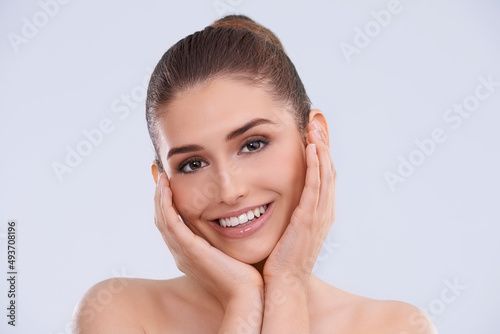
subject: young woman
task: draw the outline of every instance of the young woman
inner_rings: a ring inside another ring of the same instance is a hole
[[[374,300],[345,292],[322,281],[310,273],[335,216],[334,207],[336,174],[329,151],[329,133],[325,116],[318,110],[311,110],[311,104],[300,78],[278,39],[273,33],[245,16],[231,15],[179,41],[166,52],[154,70],[149,86],[146,107],[148,129],[157,155],[151,169],[156,185],[155,200],[155,222],[184,276],[170,280],[110,279],[97,284],[85,294],[75,317],[75,331],[82,334],[111,333],[383,333],[435,333],[434,326],[418,308],[402,302]],[[96,309],[94,300],[106,293],[108,302]]]

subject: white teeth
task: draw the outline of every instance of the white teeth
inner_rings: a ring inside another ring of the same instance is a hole
[[[254,216],[256,217],[260,217],[260,209],[258,208],[256,208],[252,211],[254,212]]]
[[[219,224],[223,227],[230,227],[245,223],[259,217],[266,211],[268,206],[267,205],[263,205],[240,215],[237,217],[223,218],[219,219]]]
[[[248,222],[249,219],[248,218],[246,214],[244,213],[245,214],[241,214],[238,218],[240,224]]]
[[[227,226],[235,226],[239,224],[239,222],[238,218],[234,217],[231,217],[230,220],[230,224]]]

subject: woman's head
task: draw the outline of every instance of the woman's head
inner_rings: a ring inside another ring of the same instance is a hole
[[[290,217],[300,198],[305,177],[305,138],[307,125],[313,116],[324,122],[324,117],[316,111],[310,114],[310,101],[294,66],[285,53],[277,37],[270,31],[244,16],[227,16],[210,26],[183,39],[170,48],[163,56],[153,72],[149,86],[146,107],[146,118],[156,154],[153,174],[156,180],[158,172],[165,171],[170,181],[174,204],[179,214],[194,233],[203,237],[215,247],[244,262],[256,263],[267,257],[287,226]],[[264,205],[270,205],[267,214],[269,218],[259,229],[251,229],[259,224],[250,224],[240,228],[218,226],[219,218],[241,214],[242,209],[253,211]]]

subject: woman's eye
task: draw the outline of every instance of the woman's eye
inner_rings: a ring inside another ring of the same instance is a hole
[[[259,150],[265,143],[263,140],[254,140],[250,142],[249,142],[244,146],[242,151],[245,149],[249,150],[246,152],[250,152]]]
[[[207,163],[200,159],[196,158],[183,163],[178,167],[178,171],[183,174],[188,174],[196,172],[207,165]],[[253,140],[249,141],[245,144],[241,150],[241,152],[246,153],[251,153],[262,150],[269,142],[263,139]]]
[[[198,169],[205,166],[201,160],[194,160],[187,162],[181,166],[180,171],[183,173],[189,173],[194,172]]]

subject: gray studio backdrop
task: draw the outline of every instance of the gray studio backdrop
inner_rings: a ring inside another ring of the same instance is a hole
[[[153,222],[153,182],[149,168],[154,154],[145,125],[144,108],[145,89],[152,69],[169,46],[229,12],[244,13],[277,33],[299,72],[315,108],[321,109],[328,119],[331,135],[331,151],[337,171],[337,217],[313,273],[339,288],[373,298],[403,300],[425,309],[442,334],[500,333],[497,316],[500,309],[500,252],[499,199],[500,45],[500,1],[466,1],[394,0],[372,1],[253,1],[247,0],[155,1],[3,0],[0,5],[0,268],[1,333],[67,333],[75,304],[90,286],[109,277],[171,278],[180,274]],[[10,221],[15,221],[15,298],[7,297],[10,287],[7,249]],[[7,325],[10,301],[15,300],[16,327]],[[104,295],[95,308],[107,301]]]

